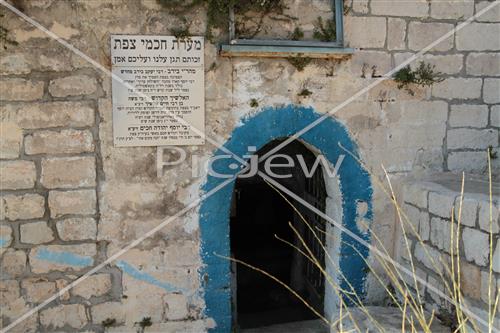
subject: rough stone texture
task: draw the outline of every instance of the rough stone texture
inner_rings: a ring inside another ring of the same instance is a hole
[[[469,172],[478,173],[484,173],[487,168],[487,157],[485,152],[451,152],[448,156],[448,169],[451,171],[460,172],[466,170]]]
[[[349,16],[345,18],[345,40],[350,47],[377,48],[381,48],[384,46],[386,37],[386,19],[378,17],[351,17]]]
[[[461,289],[464,294],[465,295],[477,300],[481,298],[481,273],[480,269],[476,266],[465,262],[461,262],[460,269],[461,281],[460,279],[461,285]]]
[[[0,177],[0,188],[5,189],[14,189],[12,190],[21,189],[29,189],[34,187],[36,179],[36,169],[35,164],[31,161],[0,161],[0,173],[3,177]]]
[[[91,310],[93,323],[100,324],[107,319],[115,319],[117,324],[123,324],[126,320],[126,316],[125,309],[120,302],[106,302],[96,305],[94,305]]]
[[[167,320],[179,320],[186,319],[188,315],[187,302],[186,296],[181,294],[169,294],[166,298],[167,305],[168,309],[166,314]]]
[[[496,36],[500,35],[500,25],[488,23],[471,23],[456,33],[456,48],[459,50],[475,51],[474,52],[486,50],[495,51],[500,50],[500,40]]]
[[[360,13],[365,14],[369,12],[369,1],[365,0],[353,0],[352,3],[352,8],[356,13]]]
[[[494,272],[500,273],[500,242],[497,242],[493,256],[492,268]]]
[[[453,29],[453,25],[444,23],[430,23],[414,22],[410,22],[408,28],[408,45],[410,49],[415,51],[419,51],[433,42],[447,33]],[[445,51],[450,50],[453,46],[453,37],[452,36],[439,43],[430,50],[437,51]]]
[[[2,134],[0,137],[0,159],[11,159],[18,158],[20,153],[20,148],[22,140],[22,132],[20,128],[15,124],[11,122],[1,122],[0,125],[2,130]]]
[[[430,17],[438,19],[460,19],[464,20],[472,16],[474,11],[474,0],[464,0],[460,1],[452,0],[449,1],[443,0],[439,1],[435,1],[430,3]]]
[[[2,274],[4,274],[11,278],[16,277],[23,274],[26,269],[26,263],[27,259],[25,251],[20,250],[15,250],[10,248],[6,250],[1,259]]]
[[[86,311],[84,306],[80,304],[63,304],[50,308],[40,311],[40,322],[43,326],[54,329],[57,328],[61,328],[67,325],[73,328],[83,328],[87,323],[89,319],[87,317]]]
[[[419,0],[408,2],[403,2],[396,0],[371,0],[371,10],[372,14],[379,15],[395,16],[428,17],[429,7],[428,3],[424,0]]]
[[[495,129],[481,129],[483,130],[475,129],[462,128],[458,129],[452,129],[448,131],[447,142],[448,149],[470,148],[473,149],[485,149],[490,146],[496,146],[498,143],[498,131]]]
[[[101,296],[107,293],[111,288],[111,284],[112,282],[110,274],[97,274],[91,276],[87,278],[79,284],[74,287],[73,288],[71,293],[74,295],[89,299],[92,297],[96,297]]]
[[[490,225],[491,227],[491,232],[495,233],[499,233],[500,229],[500,211],[499,206],[497,201],[496,205],[493,201],[490,208],[490,202],[485,200],[479,202],[479,213],[478,217],[479,223],[480,228],[490,234]]]
[[[488,263],[489,253],[489,245],[488,234],[479,231],[474,229],[468,228],[464,228],[462,236],[463,241],[464,245],[464,250],[465,256],[467,260],[476,264],[480,266],[484,266]]]
[[[28,129],[47,128],[65,126],[83,127],[93,125],[94,121],[94,111],[86,102],[49,102],[45,103],[17,105],[6,105],[7,112],[15,115],[16,122],[21,128]]]
[[[96,174],[95,157],[70,157],[66,158],[59,158],[43,159],[42,163],[41,184],[50,189],[59,188],[73,188],[95,186],[96,182]]]
[[[55,294],[57,291],[55,282],[47,280],[43,278],[30,278],[22,281],[21,286],[25,291],[26,296],[26,300],[31,303],[39,303],[44,301]]]
[[[451,111],[449,121],[449,125],[452,127],[473,127],[480,128],[488,126],[489,111],[487,105],[473,105],[465,104],[463,105],[451,105]]]
[[[54,131],[39,131],[25,137],[25,142],[24,142],[26,154],[30,155],[39,154],[68,154],[77,153],[92,152],[94,149],[93,137],[91,132],[87,130],[82,130],[66,129],[68,130]]]
[[[406,21],[402,19],[392,18],[388,18],[387,44],[387,48],[390,50],[401,50],[405,49],[406,25]]]
[[[97,88],[97,83],[95,79],[85,75],[76,75],[74,76],[66,77],[50,81],[49,86],[49,92],[52,96],[57,97],[62,97],[83,95],[87,95],[95,92]]]
[[[415,70],[419,66],[421,61],[432,66],[435,66],[435,70],[440,72],[444,74],[455,74],[460,73],[463,67],[463,55],[459,54],[441,55],[425,54],[420,58],[421,60],[411,63],[410,67]],[[406,52],[404,53],[398,53],[394,54],[395,65],[399,65],[415,54],[413,53]]]
[[[428,194],[426,190],[422,189],[418,184],[405,184],[405,187],[403,191],[404,195],[404,200],[409,203],[413,204],[421,208],[428,208],[427,199]]]
[[[39,246],[32,249],[29,255],[29,260],[31,268],[34,273],[47,273],[51,271],[65,271],[69,269],[75,270],[77,271],[87,267],[92,266],[94,262],[93,258],[96,254],[96,244],[80,244],[78,245],[55,245]]]
[[[443,193],[429,192],[429,202],[428,206],[429,208],[429,212],[442,217],[446,218],[450,218],[452,209],[455,202],[456,194],[451,192],[447,193]]]
[[[45,199],[43,196],[36,194],[25,194],[23,195],[7,195],[0,197],[0,219],[7,219],[12,221],[19,220],[39,218],[44,217],[45,207]]]
[[[97,229],[97,225],[95,219],[91,218],[68,218],[56,222],[56,226],[58,234],[61,239],[66,241],[77,240],[96,239]]]
[[[500,79],[487,78],[484,80],[483,91],[483,98],[484,102],[489,104],[500,103]]]
[[[441,219],[433,217],[430,223],[430,237],[431,243],[441,250],[450,253],[451,251],[451,237],[450,239],[451,231],[451,223],[446,220]]]
[[[455,212],[454,210],[455,217],[455,221],[460,222],[460,224],[471,227],[474,227],[476,224],[478,208],[478,201],[474,198],[463,197],[463,200],[460,196],[456,198],[455,205]]]
[[[492,53],[471,53],[467,56],[466,63],[466,68],[467,74],[477,76],[500,76],[500,54],[496,52]]]
[[[0,100],[19,101],[30,101],[40,99],[43,97],[44,89],[44,82],[40,81],[34,81],[17,78],[11,78],[7,79],[0,79]]]
[[[39,222],[25,223],[20,226],[20,239],[22,243],[33,244],[41,244],[46,243],[52,241],[54,237],[52,229],[48,226],[46,222],[41,221]]]
[[[51,217],[60,217],[69,214],[94,214],[96,211],[96,195],[95,190],[79,190],[75,191],[50,191],[48,199]]]
[[[439,83],[435,84],[432,88],[432,95],[436,97],[448,99],[473,99],[481,97],[481,93],[482,79],[451,78],[447,78],[447,79]]]
[[[487,304],[492,304],[496,300],[497,282],[495,278],[494,274],[492,274],[490,279],[490,272],[488,271],[481,271],[480,285],[481,287],[480,293],[480,297],[483,302]]]
[[[490,125],[496,127],[500,127],[500,105],[496,105],[491,107],[490,116]]]
[[[26,58],[25,54],[20,53],[18,54],[5,55],[0,58],[0,67],[1,75],[18,74],[26,74],[31,71],[30,64]]]
[[[484,22],[500,22],[500,8],[497,6],[493,6],[493,8],[492,8],[476,18],[477,21]],[[478,12],[487,7],[493,4],[492,3],[491,1],[484,0],[482,1],[478,1],[476,4],[476,12]]]
[[[9,247],[13,240],[12,229],[10,226],[6,225],[0,225],[0,256],[3,252],[5,248]]]

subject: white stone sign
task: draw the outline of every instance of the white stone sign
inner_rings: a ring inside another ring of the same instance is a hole
[[[111,50],[112,72],[121,79],[112,78],[113,123],[114,143],[116,147],[129,146],[195,145],[204,143],[204,42],[203,37],[193,37],[182,39],[170,36],[132,35],[111,35]]]

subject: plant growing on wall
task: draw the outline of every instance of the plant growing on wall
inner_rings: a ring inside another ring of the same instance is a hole
[[[318,17],[314,25],[313,38],[317,39],[323,42],[328,42],[335,41],[336,39],[336,27],[335,23],[332,19],[328,19],[325,21],[320,17]]]
[[[299,54],[298,56],[294,57],[289,57],[287,58],[288,62],[296,68],[299,72],[304,70],[306,66],[310,64],[312,60],[311,58],[307,57],[303,57]]]
[[[422,86],[431,86],[436,83],[442,82],[445,78],[440,77],[443,73],[435,71],[435,66],[421,61],[416,69],[413,71],[409,65],[401,69],[394,74],[394,79],[398,84],[398,89],[405,89],[411,92],[409,88],[409,84],[414,84]]]
[[[144,333],[146,328],[152,326],[152,322],[151,317],[145,317],[139,322],[134,323],[138,326],[137,333]]]

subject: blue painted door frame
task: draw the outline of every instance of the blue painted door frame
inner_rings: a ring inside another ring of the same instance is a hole
[[[211,332],[227,333],[231,331],[231,289],[230,262],[216,255],[230,257],[229,225],[231,200],[235,182],[233,181],[203,201],[200,207],[199,215],[201,246],[201,254],[203,265],[200,274],[206,307],[204,315],[215,320],[217,326]],[[333,118],[329,117],[301,136],[301,140],[317,149],[334,166],[340,155],[346,155],[344,160],[338,171],[342,198],[343,226],[365,240],[370,241],[370,234],[359,230],[356,224],[356,211],[357,203],[362,201],[368,203],[368,211],[362,218],[369,221],[372,219],[372,188],[370,176],[357,161],[342,150],[340,145],[357,156],[358,149],[345,127]],[[270,141],[291,136],[322,116],[309,107],[289,105],[281,107],[266,108],[251,117],[244,119],[242,125],[234,129],[224,147],[241,157],[248,154],[248,146],[255,146],[258,150]],[[343,232],[341,238],[339,264],[342,275],[362,298],[364,294],[367,269],[364,261],[357,251],[365,258],[369,255],[368,249]],[[239,169],[229,167],[240,163],[234,159],[220,159],[212,166],[217,172],[225,174],[235,174]],[[202,193],[208,192],[228,179],[208,176],[201,189]],[[339,278],[341,288],[351,290],[345,280]],[[214,152],[214,156],[227,155],[223,150],[219,149]]]

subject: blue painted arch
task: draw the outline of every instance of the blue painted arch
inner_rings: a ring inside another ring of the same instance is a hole
[[[230,256],[229,224],[231,199],[235,181],[233,181],[203,201],[200,207],[200,223],[201,255],[203,262],[203,267],[200,272],[206,306],[205,315],[215,320],[217,327],[211,331],[225,333],[231,331],[231,281],[229,261],[214,255]],[[282,107],[266,108],[254,116],[244,119],[241,126],[234,129],[230,137],[223,146],[241,158],[247,154],[249,146],[254,146],[258,149],[273,140],[291,136],[320,117],[312,108],[292,105]],[[368,210],[364,217],[365,221],[372,219],[372,189],[370,176],[354,158],[346,155],[338,172],[342,197],[343,226],[366,241],[370,241],[370,234],[358,229],[356,225],[356,202],[363,201],[368,204]],[[334,166],[340,155],[345,154],[338,144],[357,155],[358,149],[345,127],[333,118],[329,117],[301,136],[301,140],[318,150]],[[339,265],[343,275],[361,297],[365,292],[366,264],[353,247],[364,257],[368,257],[368,249],[343,232],[341,238]],[[241,164],[234,159],[219,159],[212,167],[218,172],[225,174],[234,174],[239,170],[230,167],[233,163]],[[220,185],[225,179],[208,176],[201,189],[204,194]],[[214,156],[227,155],[223,150],[219,149],[214,152]],[[349,290],[347,283],[341,279],[341,287]]]

